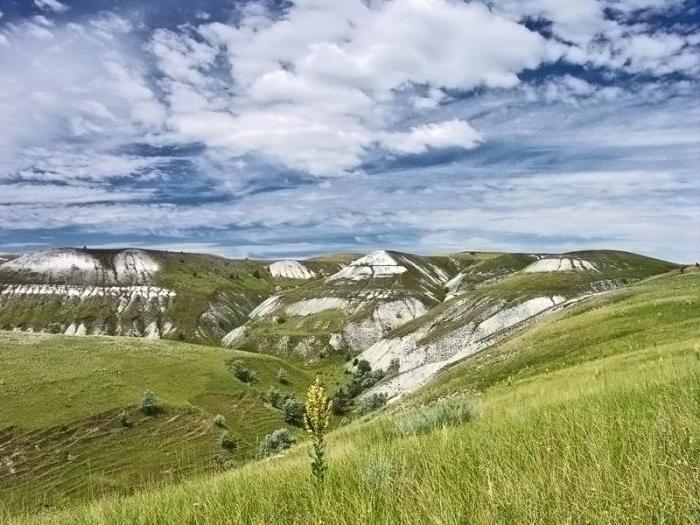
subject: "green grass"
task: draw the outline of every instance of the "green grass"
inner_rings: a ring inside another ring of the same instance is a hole
[[[298,446],[285,456],[247,465],[230,472],[199,477],[181,484],[141,491],[126,498],[108,497],[59,512],[9,517],[7,522],[68,524],[281,523],[697,523],[700,511],[700,273],[674,273],[581,303],[454,367],[402,403],[342,427],[329,436],[330,466],[326,485],[319,491],[309,478],[307,445]]]
[[[221,430],[211,425],[215,414],[225,415],[230,432],[238,439],[238,447],[225,460],[240,463],[254,458],[259,440],[266,434],[285,425],[281,414],[264,403],[261,395],[272,385],[302,397],[317,373],[328,383],[340,381],[341,361],[329,360],[311,367],[272,357],[192,344],[131,338],[50,336],[0,332],[0,498],[6,506],[16,509],[61,506],[74,501],[112,493],[128,493],[143,486],[186,479],[196,473],[211,472],[217,469],[216,459],[223,452],[217,443]],[[257,373],[258,381],[249,386],[234,378],[227,365],[231,359],[242,359]],[[147,389],[154,391],[163,405],[163,411],[154,418],[142,415],[138,406],[142,392]],[[119,424],[116,416],[123,410],[127,411],[133,424],[127,428]],[[289,385],[280,385],[276,374],[281,367],[288,371]],[[12,461],[13,474],[3,460]]]
[[[689,346],[637,351],[635,360],[618,354],[599,363],[606,372],[598,373],[596,366],[578,367],[541,375],[537,381],[523,381],[489,391],[476,401],[479,416],[476,420],[440,426],[427,433],[407,434],[400,431],[402,419],[412,416],[397,409],[373,421],[351,424],[332,437],[329,476],[324,490],[316,491],[309,478],[306,447],[299,447],[286,457],[245,466],[237,471],[158,490],[143,492],[126,499],[107,499],[63,513],[39,518],[42,523],[70,524],[185,523],[559,523],[652,523],[671,517],[674,523],[695,523],[699,517],[700,477],[697,466],[700,458],[700,362]]]

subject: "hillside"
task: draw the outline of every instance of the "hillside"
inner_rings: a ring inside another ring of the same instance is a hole
[[[700,361],[697,354],[700,347],[700,271],[673,272],[628,287],[583,299],[462,362],[374,417],[362,418],[332,433],[330,444],[330,469],[325,491],[316,491],[308,476],[307,448],[301,445],[283,457],[177,486],[145,491],[125,499],[112,498],[52,515],[18,517],[16,523],[95,524],[199,522],[203,523],[346,523],[367,522],[389,523],[600,522],[659,522],[672,515],[676,523],[694,523],[700,496],[697,472],[700,450],[696,436],[700,431]]]
[[[13,330],[0,333],[0,495],[6,514],[63,508],[103,496],[122,495],[242,466],[255,459],[263,436],[286,426],[300,443],[306,438],[296,423],[290,423],[269,391],[301,397],[317,374],[341,403],[333,423],[347,425],[333,437],[341,448],[378,446],[379,441],[361,445],[364,432],[371,436],[404,410],[421,412],[423,405],[458,396],[488,400],[504,385],[542,381],[556,369],[585,368],[591,360],[610,358],[615,367],[625,367],[617,352],[643,351],[697,336],[698,273],[666,262],[624,252],[594,251],[555,255],[466,252],[427,257],[383,250],[364,255],[338,254],[306,260],[258,261],[227,259],[215,256],[141,250],[56,250],[11,258],[0,264],[0,327]],[[163,409],[156,415],[145,414],[138,406],[145,390],[155,391]],[[389,400],[392,406],[375,420],[366,414],[369,400]],[[234,373],[235,360],[256,373],[257,379],[246,384]],[[371,367],[366,376],[358,376],[357,360],[366,360]],[[225,430],[233,437],[231,448],[223,448],[219,440]],[[213,422],[217,415],[223,416],[224,425]]]
[[[5,506],[50,507],[106,493],[128,493],[148,484],[176,481],[194,474],[215,471],[224,462],[238,464],[255,457],[260,439],[269,432],[287,426],[280,411],[269,406],[262,397],[271,386],[301,396],[317,373],[331,384],[338,381],[340,366],[329,362],[325,368],[303,368],[270,356],[248,354],[199,345],[146,339],[0,333],[0,499]],[[144,415],[138,407],[142,394],[147,389],[154,391],[162,406],[161,412],[154,416]],[[229,364],[239,358],[257,374],[257,380],[249,384],[236,379]],[[236,445],[231,452],[221,449],[219,438],[224,429],[214,424],[212,419],[219,414],[225,417],[227,430],[235,437]],[[281,368],[287,372],[288,379],[283,385],[276,377]],[[121,412],[127,413],[128,425],[119,422]]]

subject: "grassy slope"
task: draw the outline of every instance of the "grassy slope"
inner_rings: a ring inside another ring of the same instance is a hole
[[[356,422],[331,436],[331,463],[326,489],[318,493],[308,479],[306,448],[301,446],[285,457],[179,486],[144,492],[124,500],[104,500],[41,520],[57,524],[134,523],[358,523],[447,523],[578,522],[601,523],[697,522],[700,517],[700,334],[700,273],[659,277],[631,288],[589,300],[492,349],[490,359],[476,355],[427,386],[422,392],[373,420]],[[470,397],[480,416],[474,421],[415,435],[402,435],[396,428],[420,404],[457,391],[480,389],[481,395]]]
[[[276,358],[190,344],[132,338],[82,338],[59,336],[0,333],[0,498],[6,506],[36,508],[40,503],[52,506],[105,493],[124,493],[154,482],[178,480],[198,472],[210,471],[216,468],[215,458],[223,452],[217,441],[221,431],[210,423],[215,414],[226,416],[229,429],[239,442],[235,453],[225,455],[225,459],[240,463],[254,456],[259,439],[265,434],[284,425],[281,413],[264,405],[261,395],[271,385],[302,395],[316,373],[331,383],[339,381],[339,363],[326,361],[320,369],[302,368]],[[259,381],[250,387],[235,379],[226,366],[232,358],[242,358],[257,372]],[[164,405],[164,411],[155,418],[145,417],[138,409],[139,398],[145,389],[153,389]],[[122,409],[127,411],[134,425],[126,429],[117,423],[117,415]],[[279,385],[275,376],[281,367],[287,370],[291,380],[290,386]],[[10,473],[6,458],[12,460],[15,476]]]

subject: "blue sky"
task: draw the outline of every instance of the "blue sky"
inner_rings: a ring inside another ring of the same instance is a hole
[[[559,251],[593,248],[626,249],[684,262],[700,260],[700,7],[696,0],[473,0],[343,0],[253,1],[215,0],[0,0],[0,252],[20,252],[58,245],[141,246],[267,258],[302,257],[332,251],[367,251],[379,247],[426,253],[466,250]]]

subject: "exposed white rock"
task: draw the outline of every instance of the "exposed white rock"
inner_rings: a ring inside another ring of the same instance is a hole
[[[344,347],[344,343],[343,339],[342,334],[338,333],[334,333],[330,335],[329,342],[329,346],[335,350],[340,351]]]
[[[270,314],[276,310],[280,303],[280,296],[272,296],[267,299],[258,305],[255,309],[250,312],[249,317],[250,319],[254,319],[258,318],[263,317]]]
[[[105,264],[93,255],[85,251],[72,248],[59,248],[26,254],[8,261],[0,261],[0,271],[9,272],[39,274],[44,275],[48,281],[67,280],[76,284],[108,284],[112,283],[131,284],[147,284],[151,282],[155,273],[160,269],[160,265],[145,251],[134,249],[128,249],[117,253],[112,260],[112,264]]]
[[[135,249],[127,249],[116,254],[113,259],[114,270],[115,270],[117,282],[122,283],[144,283],[151,282],[155,274],[159,271],[160,267],[157,261],[147,253],[141,250]]]
[[[415,298],[405,298],[397,300],[379,303],[369,316],[356,322],[348,323],[343,330],[343,337],[352,351],[360,352],[368,348],[381,339],[391,330],[405,323],[418,317],[427,311],[422,302]]]
[[[64,332],[65,335],[75,335],[77,330],[77,327],[75,323],[71,323],[66,329]]]
[[[83,336],[87,335],[87,328],[84,323],[81,322],[76,329],[74,335],[79,336]]]
[[[247,330],[245,324],[232,330],[225,335],[222,339],[222,345],[226,347],[230,347],[236,344],[245,338]]]
[[[160,298],[171,299],[176,296],[176,291],[164,288],[149,286],[90,286],[56,285],[20,284],[18,285],[8,285],[0,290],[0,296],[43,295],[55,295],[84,300],[95,297],[113,297],[124,298],[128,303],[138,298],[147,301],[152,301]]]
[[[333,297],[319,297],[298,301],[289,305],[285,309],[285,314],[292,316],[304,316],[313,315],[323,311],[334,309],[343,310],[348,309],[352,303],[348,299]]]
[[[347,266],[336,273],[328,277],[327,281],[345,280],[352,280],[354,281],[368,279],[372,277],[378,278],[382,278],[405,273],[407,268],[399,264],[389,253],[384,250],[377,250],[366,255],[352,262]]]
[[[281,261],[278,261],[269,265],[268,268],[272,276],[276,277],[298,279],[302,279],[307,280],[315,277],[315,273],[307,267],[298,261],[292,260],[285,260]]]
[[[160,337],[160,331],[159,331],[157,323],[153,320],[146,328],[145,333],[145,337],[151,339],[159,339]]]
[[[553,272],[562,271],[597,271],[596,266],[591,262],[583,259],[571,257],[547,257],[538,260],[526,267],[523,271],[527,273]]]
[[[90,254],[76,249],[66,248],[41,251],[22,255],[0,265],[0,270],[19,272],[41,273],[46,275],[50,278],[63,278],[79,272],[89,280],[93,280],[101,276],[104,270],[99,260]]]
[[[360,358],[368,360],[373,368],[387,368],[392,359],[399,359],[401,374],[377,387],[376,391],[385,392],[391,397],[410,392],[420,387],[433,375],[445,366],[460,360],[493,344],[511,328],[564,302],[565,298],[561,296],[532,298],[516,305],[504,307],[497,304],[482,311],[480,318],[469,322],[429,343],[421,344],[421,340],[430,333],[430,326],[425,326],[413,333],[401,338],[384,339],[377,342],[362,353]],[[446,318],[453,313],[448,312],[442,318]]]

